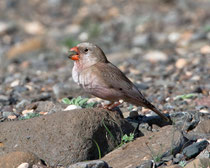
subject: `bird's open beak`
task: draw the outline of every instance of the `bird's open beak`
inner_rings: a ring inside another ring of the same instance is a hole
[[[79,51],[78,47],[74,47],[69,50],[72,52],[69,56],[70,59],[75,60],[79,60]]]

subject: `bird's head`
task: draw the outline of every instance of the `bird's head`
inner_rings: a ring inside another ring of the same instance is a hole
[[[97,46],[91,43],[86,42],[82,43],[81,43],[74,47],[69,50],[73,53],[68,57],[73,60],[77,63],[82,64],[88,66],[94,65],[95,64],[99,62],[104,62],[104,63],[108,62],[106,57],[103,51]]]

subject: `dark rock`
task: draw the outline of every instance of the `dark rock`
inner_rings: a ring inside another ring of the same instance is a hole
[[[86,109],[74,110],[62,112],[57,112],[52,114],[21,121],[5,122],[0,124],[0,142],[4,143],[4,148],[0,148],[0,154],[14,150],[14,148],[23,150],[26,149],[35,153],[38,157],[42,158],[52,166],[59,164],[64,166],[85,160],[96,159],[99,157],[99,152],[96,143],[98,144],[102,156],[115,148],[121,142],[121,133],[120,129],[122,129],[123,133],[128,135],[135,130],[129,123],[120,117],[118,113],[95,108],[95,109],[90,108]],[[105,125],[113,135],[111,136],[106,132]]]
[[[22,151],[14,151],[1,155],[0,156],[0,168],[16,168],[22,163],[29,163],[29,167],[32,167],[33,164],[37,164],[42,162],[36,155],[30,152]]]
[[[78,163],[68,166],[68,168],[109,168],[108,164],[104,161],[100,160],[94,160],[92,161],[78,162]]]
[[[208,144],[208,141],[204,140],[200,142],[198,142],[193,144],[188,146],[189,147],[184,148],[182,154],[187,158],[185,159],[190,159],[195,157],[208,146],[209,142]]]
[[[153,166],[153,162],[150,160],[136,167],[137,168],[152,168]]]
[[[135,82],[136,87],[140,90],[145,90],[149,89],[149,86],[147,84],[143,83],[136,84]]]

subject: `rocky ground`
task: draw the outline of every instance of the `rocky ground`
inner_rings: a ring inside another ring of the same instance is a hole
[[[38,0],[25,1],[1,0],[0,5],[0,154],[0,168],[53,167],[67,167],[71,168],[84,167],[142,168],[151,167],[210,167],[209,155],[210,125],[210,95],[210,13],[209,9],[210,1],[206,0],[179,0],[175,1],[159,0],[155,1],[149,0],[117,1],[79,0],[48,0],[44,1]],[[88,41],[98,44],[105,52],[109,60],[120,68],[136,85],[149,100],[171,118],[172,123],[165,123],[150,110],[125,103],[114,111],[110,112],[97,108],[87,108],[87,103],[105,103],[87,94],[74,83],[71,76],[71,70],[74,64],[67,58],[69,48],[83,41]],[[62,101],[63,98],[76,99],[79,95],[90,100],[82,107],[74,101],[73,105],[69,106]],[[119,115],[120,110],[125,118]]]

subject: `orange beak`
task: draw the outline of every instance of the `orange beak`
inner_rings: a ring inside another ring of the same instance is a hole
[[[73,60],[79,60],[79,51],[78,47],[74,47],[69,50],[74,53],[70,54],[72,55],[69,55],[69,58]]]

